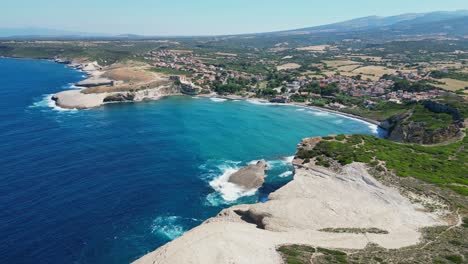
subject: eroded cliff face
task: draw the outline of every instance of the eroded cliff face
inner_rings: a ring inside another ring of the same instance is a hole
[[[452,107],[431,101],[423,102],[424,107],[435,113],[446,113],[452,115],[454,120],[453,123],[445,127],[434,129],[430,129],[428,124],[425,122],[415,122],[410,120],[414,112],[410,110],[402,114],[393,116],[381,123],[380,126],[389,131],[387,138],[393,141],[404,143],[411,143],[424,144],[428,145],[454,141],[462,137],[463,133],[464,122],[458,110]]]
[[[216,263],[269,263],[282,263],[281,257],[276,250],[281,244],[300,244],[333,248],[363,249],[369,243],[374,243],[386,248],[398,248],[418,243],[421,237],[420,228],[428,226],[447,224],[439,213],[429,212],[420,204],[414,204],[396,189],[382,184],[369,174],[368,167],[362,163],[354,163],[334,168],[327,168],[300,159],[296,156],[294,161],[295,171],[294,179],[282,188],[270,194],[267,202],[248,205],[238,205],[226,209],[197,227],[187,232],[183,236],[144,256],[135,262],[140,264],[153,263],[201,263],[205,264]],[[312,150],[322,139],[318,137],[303,140],[297,147]]]
[[[456,123],[450,125],[446,127],[433,130],[428,129],[426,124],[422,122],[409,122],[407,123],[401,122],[396,124],[389,134],[388,139],[393,141],[405,143],[410,143],[425,144],[429,145],[433,144],[437,144],[445,142],[450,142],[459,138],[462,136],[462,132],[460,124]]]
[[[103,102],[116,102],[133,101],[137,101],[150,100],[159,99],[160,97],[173,95],[180,94],[180,87],[173,84],[169,84],[162,86],[153,88],[143,89],[135,91],[129,91],[123,92],[111,93],[106,97],[104,98]]]
[[[57,106],[68,109],[84,109],[97,107],[106,103],[119,102],[134,102],[146,100],[156,100],[165,96],[176,95],[180,94],[180,87],[173,84],[173,83],[136,90],[113,92],[87,93],[83,93],[82,90],[71,90],[58,93],[51,98],[56,102]]]

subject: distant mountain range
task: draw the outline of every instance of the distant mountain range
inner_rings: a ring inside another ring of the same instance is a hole
[[[378,36],[385,34],[390,35],[440,34],[465,36],[468,35],[468,10],[460,10],[456,11],[442,11],[427,13],[412,13],[386,17],[370,16],[326,25],[283,31],[253,34],[237,35],[238,36],[276,37],[298,35],[330,36],[331,34],[344,36],[357,35],[370,36],[374,34]],[[153,38],[157,38],[157,36],[146,36],[131,34],[115,35],[95,33],[79,32],[41,28],[0,28],[0,38],[95,38],[101,37],[106,38],[132,39]]]
[[[442,11],[427,13],[404,14],[395,16],[384,17],[372,16],[354,19],[337,23],[313,27],[277,32],[273,32],[273,34],[301,34],[308,33],[331,32],[369,31],[370,30],[390,28],[407,27],[428,23],[432,23],[451,20],[461,18],[468,18],[468,10],[460,10],[456,11]]]

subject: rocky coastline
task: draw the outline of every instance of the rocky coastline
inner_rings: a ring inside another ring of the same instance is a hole
[[[56,58],[54,62],[65,64],[69,67],[85,72],[88,78],[75,84],[78,89],[69,90],[58,93],[52,96],[57,106],[66,109],[86,109],[98,107],[109,103],[132,102],[136,102],[148,100],[157,100],[165,96],[176,95],[181,94],[180,89],[168,76],[163,76],[148,72],[145,66],[137,65],[125,65],[103,67],[94,62],[75,60],[70,61]],[[139,76],[139,79],[134,77],[134,75]]]
[[[403,192],[395,187],[383,184],[375,178],[368,167],[361,163],[353,163],[348,165],[324,167],[317,164],[313,161],[305,161],[296,156],[293,162],[295,168],[294,179],[278,190],[270,194],[267,202],[248,205],[239,205],[228,208],[186,233],[181,237],[142,257],[134,262],[139,264],[158,263],[282,263],[281,255],[277,252],[277,248],[285,244],[298,244],[330,248],[363,249],[369,244],[374,244],[386,249],[394,249],[417,244],[422,240],[421,228],[449,224],[449,213],[440,201],[426,197],[420,199],[424,204],[416,203],[419,193]],[[323,138],[316,137],[305,139],[298,145],[298,149],[313,149]],[[427,206],[440,209],[431,211],[425,210]]]

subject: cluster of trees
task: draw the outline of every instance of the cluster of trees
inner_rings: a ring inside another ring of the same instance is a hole
[[[306,92],[310,93],[319,94],[323,96],[331,96],[336,94],[340,91],[336,83],[332,83],[325,86],[321,87],[318,82],[313,82],[308,85],[300,89],[301,92]]]
[[[233,94],[238,92],[249,88],[252,83],[252,82],[257,81],[257,80],[253,78],[250,80],[242,78],[234,79],[236,78],[228,78],[228,79],[225,85],[219,81],[214,81],[213,84],[213,90],[219,94]]]
[[[256,91],[257,96],[262,97],[274,97],[279,93],[275,90],[270,88],[265,88],[267,89],[261,89],[257,90],[257,93]]]
[[[407,80],[395,79],[394,81],[395,83],[392,88],[393,91],[401,90],[409,92],[420,92],[430,90],[437,89],[436,87],[426,82],[422,81],[415,82],[411,82]]]
[[[430,75],[431,75],[431,77],[438,79],[446,78],[450,78],[459,80],[464,81],[468,81],[468,75],[467,73],[448,71],[432,71]]]

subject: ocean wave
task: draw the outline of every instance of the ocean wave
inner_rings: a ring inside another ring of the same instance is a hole
[[[76,109],[68,109],[62,108],[56,105],[55,101],[53,100],[52,99],[53,94],[47,94],[43,96],[42,99],[36,102],[35,102],[27,108],[41,108],[46,109],[46,108],[61,112],[73,112],[71,113],[78,112],[78,110]]]
[[[310,111],[310,110],[306,112],[315,116],[321,116],[325,117],[326,116],[330,116],[330,113],[322,111]]]
[[[341,119],[336,119],[338,120],[334,120],[333,123],[337,124],[341,124],[345,121]]]
[[[279,175],[279,177],[284,178],[292,175],[294,173],[291,171],[287,171],[282,173]]]
[[[254,195],[258,189],[245,189],[239,186],[228,181],[230,176],[239,170],[239,168],[226,168],[220,176],[213,179],[209,184],[214,190],[220,194],[224,201],[231,202],[235,201],[241,197]]]
[[[228,182],[230,176],[239,170],[242,162],[229,160],[217,161],[211,160],[204,164],[198,167],[206,172],[200,176],[204,180],[216,191],[206,196],[207,205],[212,206],[219,206],[223,204],[231,204],[240,198],[246,196],[251,196],[256,193],[257,189],[253,189],[247,190],[235,184]]]
[[[214,102],[222,102],[227,101],[227,99],[214,97],[211,97],[210,100]]]
[[[181,219],[181,217],[177,216],[161,216],[154,219],[154,220],[151,227],[151,233],[161,235],[171,240],[181,236],[186,231],[183,226],[179,223]]]
[[[245,101],[247,101],[247,102],[258,105],[275,105],[278,103],[271,103],[265,100],[251,99],[249,99]]]
[[[287,166],[292,165],[292,162],[294,158],[294,156],[287,156],[285,157],[281,157],[280,159],[272,160],[267,160],[267,164],[271,167],[269,168],[272,169],[281,166]]]
[[[232,204],[242,197],[252,196],[256,194],[258,189],[245,189],[228,181],[230,176],[239,170],[242,166],[240,161],[225,160],[223,161],[209,161],[205,164],[199,166],[200,169],[206,171],[201,177],[213,188],[214,192],[207,195],[206,200],[207,205],[214,206],[219,206],[225,204]],[[276,159],[268,160],[266,161],[271,170],[275,169],[280,171],[289,170],[294,156],[287,156]],[[260,160],[253,160],[247,163],[246,165],[255,164]],[[286,177],[287,176],[279,176],[281,177]]]
[[[379,129],[378,125],[367,122],[367,121],[356,118],[349,116],[341,115],[341,117],[353,120],[354,121],[362,123],[368,126],[369,129],[371,130],[372,134],[377,135],[379,134]]]
[[[296,111],[305,111],[305,109],[303,108],[300,108],[296,109]]]

